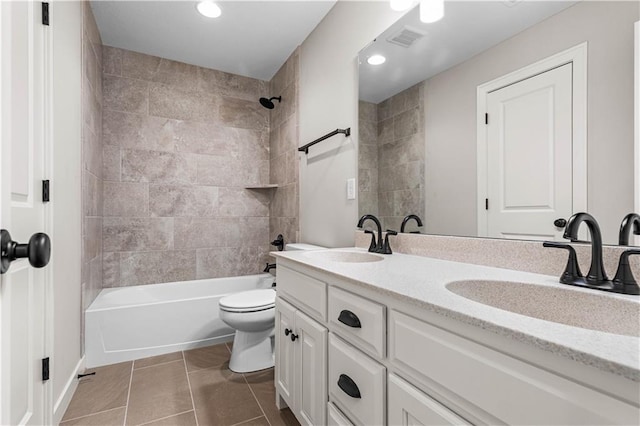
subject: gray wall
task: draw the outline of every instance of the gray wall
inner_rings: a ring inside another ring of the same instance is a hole
[[[269,180],[269,112],[256,101],[261,96],[266,96],[269,88],[267,82],[105,46],[103,58],[104,112],[103,124],[104,162],[104,221],[103,225],[104,287],[123,286],[252,274],[258,272],[268,259],[270,191],[244,189],[248,186],[267,184]]]
[[[586,41],[588,46],[588,209],[598,220],[608,242],[616,241],[619,224],[624,215],[633,210],[633,23],[640,18],[640,4],[634,2],[608,2],[581,2],[460,65],[429,79],[425,85],[426,108],[426,231],[432,233],[458,235],[476,235],[476,89],[479,85]]]
[[[337,128],[351,127],[353,131],[352,137],[336,136],[312,148],[308,156],[301,155],[300,168],[300,217],[301,241],[330,247],[353,246],[358,210],[358,200],[346,200],[346,182],[348,178],[357,178],[358,102],[358,74],[356,56],[362,48],[403,14],[391,10],[387,2],[362,2],[338,1],[331,10],[303,43],[300,49],[300,145],[305,144]]]

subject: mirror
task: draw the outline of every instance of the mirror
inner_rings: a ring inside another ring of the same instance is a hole
[[[359,212],[378,215],[385,228],[399,230],[404,216],[417,213],[425,225],[419,229],[412,220],[405,230],[432,234],[545,240],[562,238],[562,221],[577,211],[589,211],[599,222],[605,244],[617,244],[621,220],[634,209],[634,23],[640,19],[640,6],[635,2],[588,1],[554,2],[506,0],[502,1],[445,2],[445,18],[431,25],[420,22],[417,6],[359,52]],[[371,65],[366,61],[376,53],[387,57],[382,65]],[[489,111],[489,124],[484,122]]]

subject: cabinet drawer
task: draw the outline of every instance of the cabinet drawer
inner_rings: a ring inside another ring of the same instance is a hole
[[[573,425],[596,424],[637,424],[639,410],[621,401],[486,347],[427,323],[392,310],[390,314],[390,324],[389,357],[392,364],[420,382],[430,384],[435,382],[471,404],[494,418],[496,422],[511,424],[552,424]]]
[[[386,328],[385,307],[379,304],[334,287],[328,287],[328,318],[330,323],[335,326],[336,332],[350,342],[368,352],[373,356],[384,357],[385,353]]]
[[[332,333],[329,333],[329,394],[330,400],[345,413],[354,424],[363,425],[380,425],[384,423],[385,407],[385,368],[342,340]]]
[[[325,283],[308,276],[284,267],[280,266],[277,269],[277,289],[280,294],[291,301],[309,315],[322,321],[326,321],[327,292]]]
[[[328,403],[327,410],[328,426],[353,426],[353,424],[337,409],[333,403]]]
[[[424,393],[414,387],[397,376],[390,374],[388,381],[388,422],[389,426],[403,425],[401,426],[418,424],[425,425],[468,425],[470,424],[448,409]]]

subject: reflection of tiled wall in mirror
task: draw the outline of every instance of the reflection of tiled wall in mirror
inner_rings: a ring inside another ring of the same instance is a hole
[[[406,215],[415,214],[424,219],[424,154],[425,150],[424,133],[424,84],[419,83],[376,105],[360,101],[359,117],[360,121],[359,168],[360,214],[369,213],[378,215],[385,229],[399,230],[402,220]]]

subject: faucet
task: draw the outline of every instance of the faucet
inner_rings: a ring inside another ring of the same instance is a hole
[[[623,221],[622,221],[619,233],[619,245],[624,246],[629,246],[629,238],[633,227],[633,234],[640,235],[640,215],[634,213],[630,213],[624,217]]]
[[[275,264],[270,264],[267,262],[264,270],[262,271],[266,273],[270,272],[271,269],[275,269],[277,265],[274,263]]]
[[[382,227],[380,221],[374,215],[368,214],[364,214],[359,220],[357,226],[358,228],[362,228],[366,220],[371,220],[376,224],[377,230],[378,235],[377,244],[376,243],[375,234],[374,236],[372,232],[372,242],[368,250],[369,252],[382,253]]]
[[[421,218],[414,214],[410,214],[405,217],[402,222],[401,226],[400,233],[404,233],[405,231],[405,227],[408,221],[412,220],[412,219],[416,221],[418,227],[422,227],[423,225]],[[419,232],[420,231],[416,232],[419,233]]]
[[[604,269],[602,250],[602,238],[599,226],[595,218],[591,215],[587,213],[582,212],[572,215],[565,228],[563,238],[573,241],[578,241],[578,231],[581,224],[585,222],[589,229],[591,237],[591,244],[592,252],[590,269],[586,277],[586,283],[593,285],[601,285],[609,282]]]

